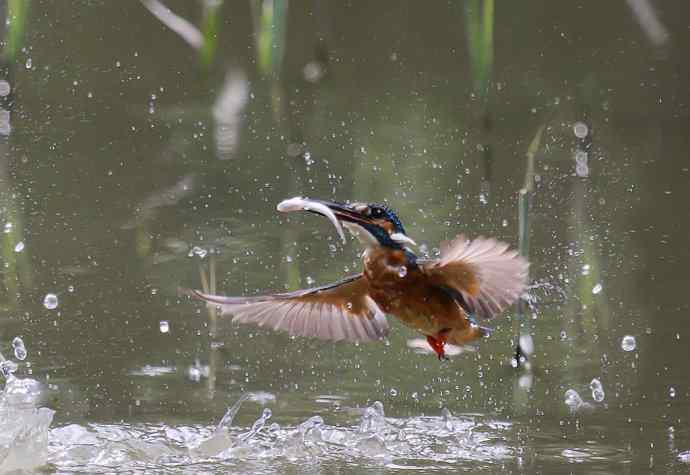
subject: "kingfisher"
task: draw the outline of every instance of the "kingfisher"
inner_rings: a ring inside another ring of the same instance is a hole
[[[489,334],[490,329],[480,324],[503,311],[520,297],[526,286],[529,263],[507,244],[491,238],[479,237],[471,240],[462,235],[442,243],[438,258],[421,258],[413,252],[414,240],[408,236],[398,216],[386,205],[355,202],[344,203],[298,197],[282,201],[276,208],[281,212],[305,211],[326,217],[332,222],[341,238],[345,241],[344,226],[363,246],[362,271],[331,284],[297,291],[256,296],[234,297],[208,294],[195,290],[185,290],[186,294],[218,307],[222,316],[231,316],[234,322],[285,331],[291,335],[335,341],[365,342],[385,339],[391,329],[386,316],[397,318],[406,326],[421,333],[441,361],[447,359],[444,348],[447,343],[462,346]]]

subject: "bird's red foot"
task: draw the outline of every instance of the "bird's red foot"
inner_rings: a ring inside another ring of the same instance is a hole
[[[429,335],[427,337],[427,341],[431,347],[437,355],[439,360],[447,361],[449,358],[445,354],[444,345],[445,347],[445,339],[442,337],[436,337]]]

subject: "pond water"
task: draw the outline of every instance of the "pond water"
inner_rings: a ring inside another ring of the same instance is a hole
[[[690,181],[690,64],[684,59],[690,38],[687,2],[464,2],[289,2],[285,0],[127,2],[5,2],[0,97],[0,225],[3,229],[0,298],[0,345],[3,388],[0,398],[0,472],[41,470],[62,473],[276,473],[510,472],[515,473],[684,473],[690,470],[690,377],[690,311],[687,300]],[[491,322],[493,335],[442,363],[419,346],[418,336],[395,321],[389,340],[368,344],[329,343],[228,324],[200,304],[178,296],[178,287],[210,287],[232,296],[295,289],[329,283],[360,269],[360,246],[350,238],[344,245],[326,219],[303,214],[278,215],[275,204],[292,196],[388,203],[398,214],[421,254],[435,256],[439,242],[459,234],[492,236],[518,246],[520,188],[531,186],[528,225],[531,284],[523,316],[513,309]],[[534,348],[525,365],[510,365],[519,336]]]

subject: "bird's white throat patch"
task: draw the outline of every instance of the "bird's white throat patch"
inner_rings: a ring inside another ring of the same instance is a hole
[[[349,222],[342,222],[343,226],[356,238],[358,239],[361,244],[368,248],[372,247],[376,247],[380,245],[377,239],[363,227],[357,224]]]

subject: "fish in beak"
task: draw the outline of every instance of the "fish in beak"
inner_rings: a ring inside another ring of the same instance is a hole
[[[388,207],[376,204],[358,203],[347,204],[336,202],[310,199],[301,197],[297,197],[285,200],[278,204],[277,210],[281,212],[306,211],[318,214],[327,217],[335,227],[341,239],[345,242],[343,227],[345,227],[362,242],[367,245],[379,245],[393,247],[403,247],[408,244],[417,245],[414,241],[405,234],[404,229],[398,218]]]

